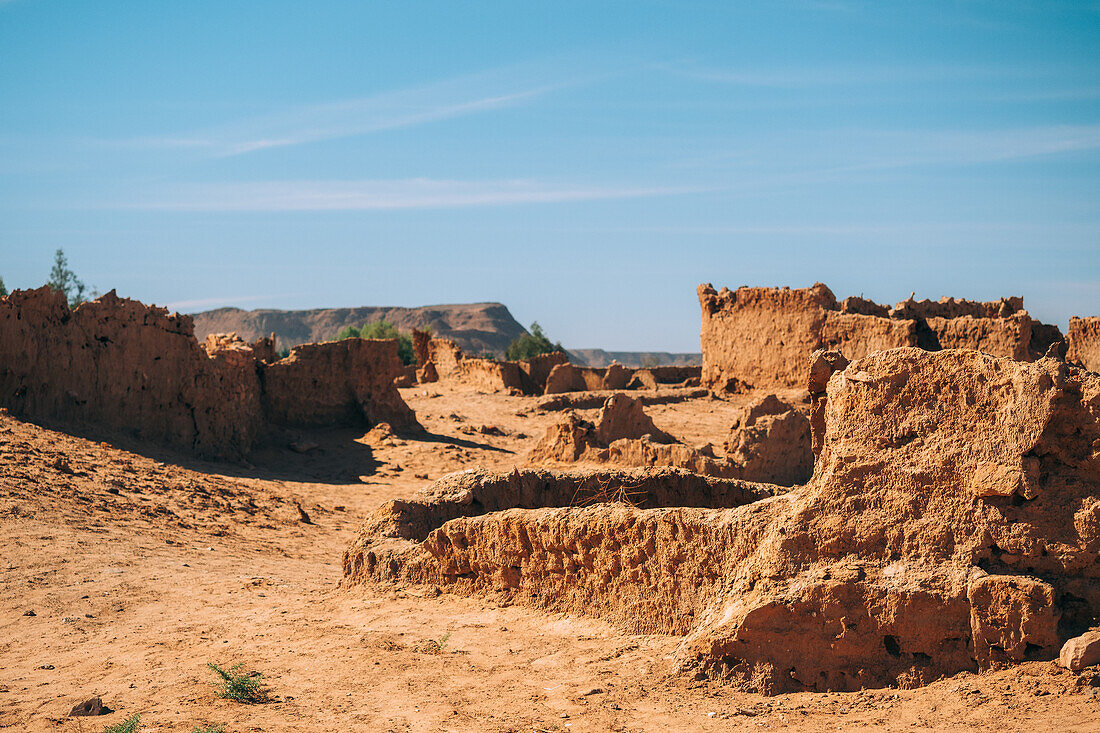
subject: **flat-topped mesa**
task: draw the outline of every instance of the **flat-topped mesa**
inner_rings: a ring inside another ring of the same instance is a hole
[[[110,293],[70,310],[63,295],[45,287],[0,298],[0,404],[15,414],[130,432],[146,440],[212,458],[239,458],[248,453],[267,424],[322,425],[383,420],[406,430],[420,427],[391,382],[401,370],[395,341],[350,340],[297,347],[288,358],[275,362],[272,339],[262,338],[250,345],[234,334],[210,334],[202,346],[195,340],[192,319]]]
[[[888,685],[915,686],[961,671],[1026,660],[1054,659],[1062,642],[1097,624],[1100,614],[1100,376],[1052,358],[1029,363],[967,350],[904,348],[877,352],[851,362],[833,351],[818,354],[809,381],[814,397],[813,439],[820,456],[809,484],[794,489],[724,482],[675,471],[636,474],[525,472],[509,475],[466,474],[440,482],[414,501],[384,507],[344,555],[345,583],[386,581],[429,582],[460,592],[494,591],[536,607],[599,616],[636,631],[686,634],[676,656],[685,671],[740,680],[761,691],[848,690]]]
[[[849,358],[859,358],[876,350],[912,346],[931,351],[949,348],[967,348],[1029,362],[1044,355],[1050,346],[1062,339],[1058,328],[1033,321],[1023,308],[1022,298],[1012,297],[989,303],[945,298],[937,302],[914,300],[912,296],[891,309],[860,297],[850,297],[839,303],[826,285],[819,283],[802,289],[751,287],[717,291],[707,283],[697,288],[702,312],[703,385],[719,392],[737,392],[752,388],[800,387],[807,357],[818,349],[839,349]]]

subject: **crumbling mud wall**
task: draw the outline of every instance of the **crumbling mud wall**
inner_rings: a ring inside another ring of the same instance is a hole
[[[354,338],[295,347],[285,359],[262,367],[263,404],[265,419],[277,425],[309,427],[336,425],[370,425],[385,421],[398,430],[416,430],[420,428],[414,414],[397,392],[393,381],[404,373],[394,339],[379,340]]]
[[[845,365],[839,355],[822,354],[813,380],[826,379],[824,390],[815,393],[814,443],[821,449],[813,478],[805,487],[788,490],[758,485],[739,497],[750,501],[717,509],[714,484],[694,484],[694,500],[645,504],[627,490],[633,484],[599,477],[597,503],[575,501],[587,474],[555,473],[539,508],[494,490],[495,501],[483,500],[481,485],[498,486],[515,479],[466,473],[461,487],[442,481],[411,502],[380,511],[344,555],[345,583],[402,581],[429,582],[460,592],[494,591],[544,609],[602,616],[632,630],[684,634],[677,659],[684,671],[740,680],[761,691],[848,690],[887,685],[915,686],[956,672],[1031,659],[1054,659],[1061,642],[1100,621],[1100,376],[1048,358],[1030,364],[969,350],[900,349],[880,351]],[[445,498],[460,510],[432,514]]]
[[[637,369],[614,363],[607,367],[582,367],[562,362],[551,370],[545,382],[544,394],[559,394],[573,392],[632,389],[658,389],[660,385],[697,386],[701,371],[700,366],[663,366]]]
[[[608,397],[594,422],[588,422],[572,411],[565,412],[558,421],[548,427],[544,436],[529,452],[527,459],[530,463],[573,462],[611,463],[622,466],[651,467],[663,466],[674,467],[709,476],[740,479],[789,486],[806,483],[813,470],[809,419],[793,406],[770,394],[747,406],[735,420],[720,456],[713,445],[687,446],[658,428],[644,411],[642,399],[616,392]]]
[[[1100,317],[1072,317],[1069,323],[1066,359],[1093,372],[1100,372]]]
[[[528,395],[543,394],[547,380],[558,365],[568,366],[566,353],[547,354],[520,361],[508,361],[471,357],[464,354],[454,342],[444,339],[428,339],[424,333],[414,345],[419,360],[423,357],[418,375],[419,382],[427,382],[442,379],[454,381],[487,391],[515,391]]]
[[[336,362],[321,369],[322,361],[303,361],[303,355],[273,363],[266,338],[250,345],[234,335],[212,335],[202,346],[194,339],[192,319],[110,293],[70,310],[63,296],[45,287],[0,298],[0,404],[18,415],[128,431],[143,439],[213,458],[239,458],[247,454],[266,425],[312,414],[314,419],[329,412],[339,390],[362,398],[364,415],[412,427],[416,421],[393,387],[390,365],[396,362],[396,345],[321,347],[357,351],[360,357],[342,362],[360,372],[352,376],[337,373]],[[287,373],[300,374],[292,388],[284,384]],[[375,384],[388,374],[388,389]],[[265,394],[266,383],[274,392]]]
[[[750,389],[800,386],[806,358],[817,349],[839,350],[852,360],[879,350],[911,346],[933,351],[962,347],[1028,362],[1043,356],[1062,337],[1056,327],[1034,322],[1023,308],[1022,298],[1015,297],[987,303],[945,298],[937,302],[908,299],[890,309],[864,299],[850,297],[839,303],[826,285],[819,283],[804,289],[747,287],[717,291],[710,285],[699,285],[698,292],[702,313],[701,339],[703,355],[702,384],[718,392],[737,392]]]
[[[191,318],[117,297],[114,291],[70,311],[64,296],[45,287],[35,290],[14,292],[0,301],[0,403],[14,414],[130,431],[144,439],[214,457],[238,457],[247,452],[259,430],[258,384],[250,348],[215,350],[212,358],[194,339]]]

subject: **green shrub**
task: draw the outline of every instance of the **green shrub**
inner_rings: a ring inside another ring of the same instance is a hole
[[[135,714],[116,724],[108,726],[104,729],[103,733],[135,733],[138,729],[140,718],[140,714]]]
[[[363,325],[358,328],[351,326],[346,327],[337,333],[336,339],[341,340],[349,338],[380,339],[396,339],[398,344],[398,355],[405,366],[415,364],[415,358],[411,335],[406,333],[400,333],[394,325],[384,320],[380,320]]]
[[[1,277],[0,280],[0,297],[7,296],[9,293]]]
[[[218,695],[223,698],[233,700],[247,704],[256,704],[264,701],[266,697],[262,689],[262,676],[257,671],[249,674],[240,674],[241,663],[234,665],[227,671],[212,663],[208,663],[208,667],[220,677]]]
[[[531,326],[530,331],[513,340],[506,351],[505,358],[510,361],[526,359],[545,354],[565,351],[560,343],[552,343],[542,330],[541,326],[535,321]]]
[[[225,733],[224,727],[220,725],[212,725],[201,728],[197,727],[198,726],[193,727],[191,733]]]

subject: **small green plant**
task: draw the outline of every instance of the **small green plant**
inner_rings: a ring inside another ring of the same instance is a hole
[[[544,333],[540,325],[536,322],[531,324],[530,332],[522,335],[511,342],[505,353],[506,360],[513,361],[526,359],[545,354],[565,351],[560,343],[552,343]]]
[[[413,649],[418,652],[428,654],[442,654],[446,648],[451,633],[447,632],[438,639],[429,639],[414,645]]]
[[[140,718],[140,714],[135,714],[116,724],[105,727],[103,733],[135,733],[138,729]]]
[[[197,727],[193,727],[191,733],[225,733],[224,727],[220,725],[211,725],[201,728]]]
[[[221,668],[213,663],[208,663],[208,667],[220,677],[218,696],[224,698],[247,704],[256,704],[264,701],[266,697],[262,689],[262,675],[257,672],[242,674],[240,671],[243,665],[239,663],[230,667],[228,671]]]
[[[398,354],[405,366],[416,364],[411,335],[407,333],[402,333],[392,324],[384,320],[374,321],[358,328],[351,326],[346,327],[337,333],[336,339],[341,340],[349,338],[380,339],[396,339],[398,344]]]

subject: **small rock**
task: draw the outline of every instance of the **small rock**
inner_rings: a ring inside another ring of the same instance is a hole
[[[604,694],[604,690],[601,688],[593,688],[588,691],[584,693],[583,692],[583,696],[588,696],[600,694]],[[506,630],[505,628],[501,630]]]
[[[298,453],[304,454],[319,448],[317,443],[310,441],[295,441],[290,443],[288,447],[292,450]]]
[[[37,615],[35,611],[32,609],[33,610],[28,610],[24,612],[23,616],[30,617],[34,617]]]
[[[69,715],[71,717],[94,716],[109,714],[112,710],[104,705],[100,697],[96,696],[89,699],[73,707]]]
[[[622,709],[618,704],[613,702],[608,705],[609,709],[614,710],[620,710]]]
[[[1069,640],[1062,647],[1059,656],[1059,664],[1073,672],[1077,672],[1083,669],[1100,663],[1100,630],[1091,630],[1083,634]]]
[[[303,508],[299,502],[296,502],[295,505],[297,509],[299,515],[299,519],[302,524],[312,525],[313,523],[309,515]]]

